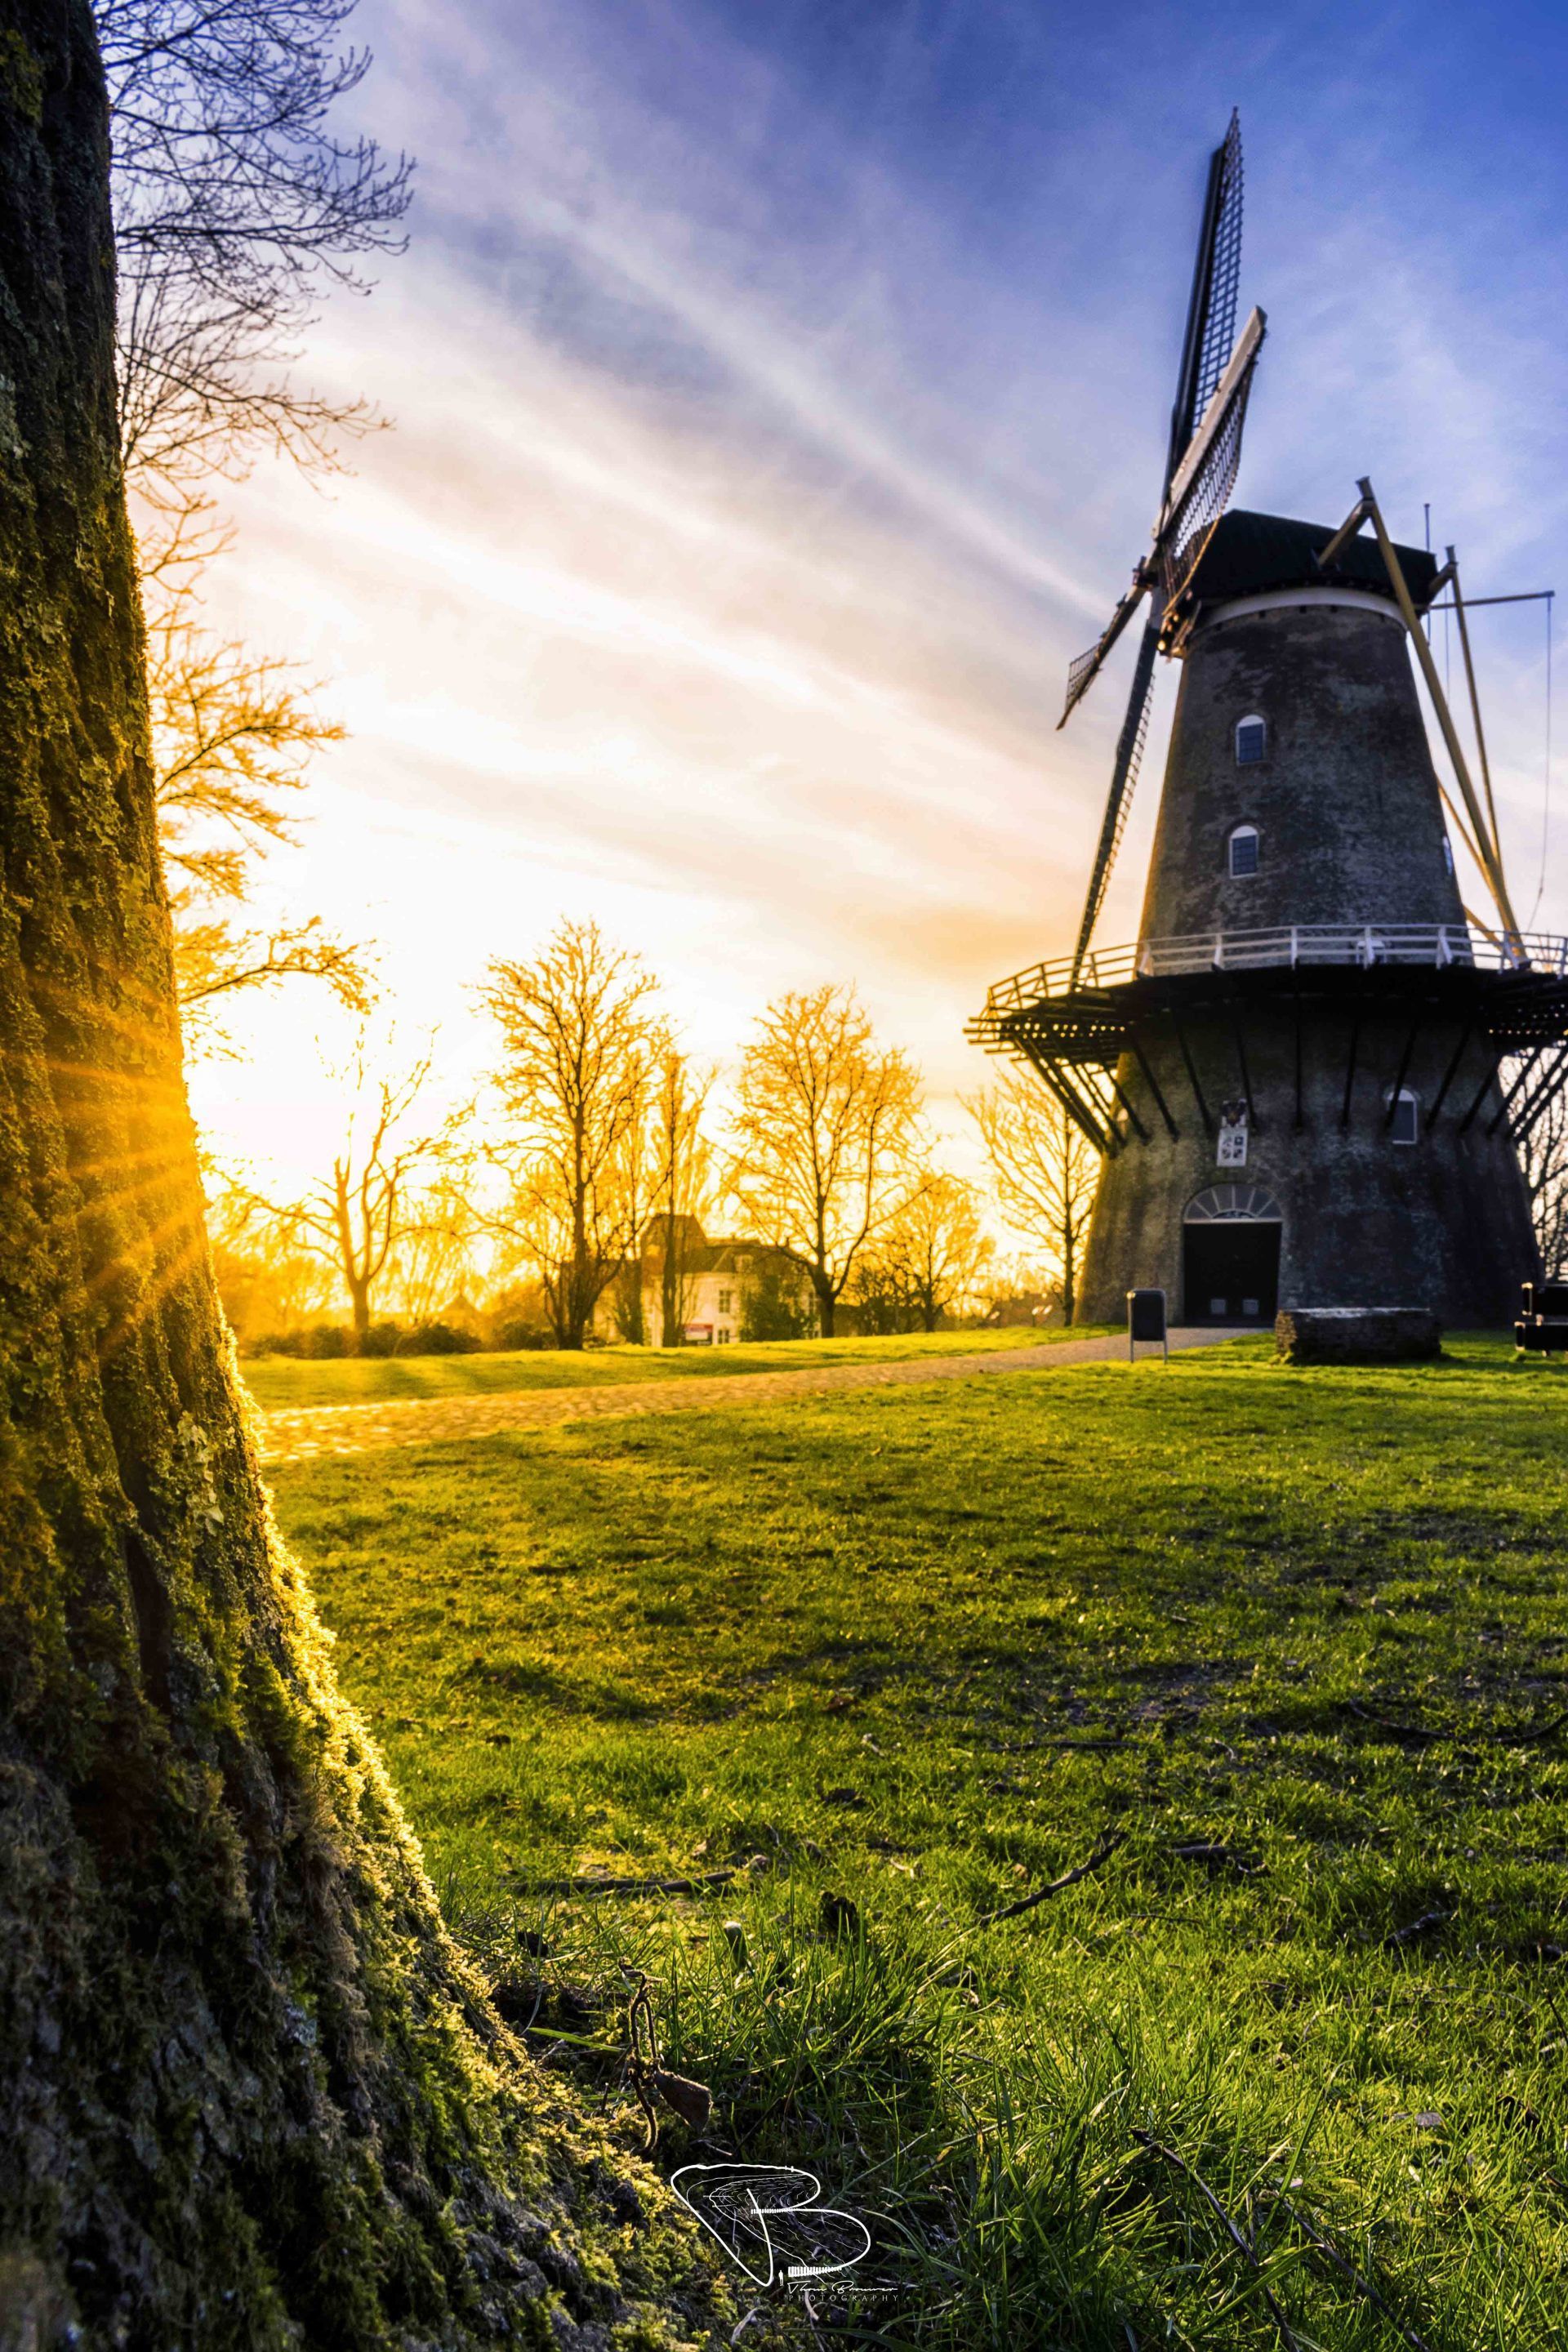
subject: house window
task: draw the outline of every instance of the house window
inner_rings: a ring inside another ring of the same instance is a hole
[[[1265,720],[1258,715],[1247,715],[1237,723],[1235,730],[1235,755],[1237,765],[1258,764],[1265,759],[1267,747],[1267,728]]]
[[[1394,1145],[1412,1146],[1418,1141],[1418,1099],[1414,1091],[1402,1087],[1392,1104],[1391,1139]]]
[[[1229,874],[1234,879],[1249,877],[1258,873],[1259,861],[1259,835],[1257,826],[1243,824],[1234,828],[1228,838],[1227,847]]]
[[[722,1315],[730,1314],[732,1310],[732,1289],[723,1288],[718,1292],[718,1312]]]

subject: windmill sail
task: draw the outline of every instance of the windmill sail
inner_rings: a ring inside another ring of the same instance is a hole
[[[1165,481],[1167,494],[1189,445],[1224,373],[1232,353],[1240,265],[1244,177],[1238,112],[1234,110],[1226,137],[1212,155],[1172,423]]]
[[[1155,653],[1159,647],[1163,617],[1191,578],[1235,488],[1250,384],[1267,325],[1260,310],[1252,311],[1239,339],[1235,336],[1243,214],[1243,163],[1238,115],[1234,111],[1225,138],[1211,156],[1171,429],[1161,505],[1151,555],[1143,560],[1097,644],[1070,664],[1061,726],[1089,688],[1144,594],[1152,597],[1116,757],[1074,961],[1074,985],[1086,955],[1126,823],[1149,719]]]
[[[1111,782],[1074,955],[1071,985],[1076,989],[1102,904],[1114,860],[1126,825],[1148,729],[1160,630],[1158,616],[1151,614],[1142,634],[1122,728],[1119,738]]]
[[[1169,612],[1191,578],[1231,497],[1239,466],[1243,428],[1252,380],[1266,330],[1265,313],[1255,308],[1216,386],[1168,491],[1166,506],[1155,529],[1163,606]]]

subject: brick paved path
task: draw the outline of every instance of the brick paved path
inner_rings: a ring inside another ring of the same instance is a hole
[[[282,1409],[260,1414],[262,1459],[276,1464],[557,1425],[571,1421],[731,1408],[868,1387],[929,1382],[1126,1359],[1126,1340],[1115,1337],[1057,1342],[1001,1352],[788,1370],[772,1373],[691,1376],[588,1388]],[[1173,1350],[1210,1345],[1245,1334],[1227,1328],[1173,1329]],[[1146,1349],[1141,1365],[1160,1360]]]

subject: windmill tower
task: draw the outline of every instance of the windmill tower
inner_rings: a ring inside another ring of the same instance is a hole
[[[1085,1321],[1119,1319],[1129,1287],[1164,1286],[1179,1321],[1263,1324],[1279,1306],[1425,1305],[1452,1324],[1503,1325],[1539,1264],[1516,1146],[1568,1075],[1568,942],[1523,935],[1508,894],[1456,562],[1391,541],[1369,481],[1340,529],[1226,509],[1237,477],[1247,403],[1267,322],[1256,309],[1236,338],[1243,169],[1236,117],[1211,165],[1152,546],[1097,644],[1070,667],[1064,724],[1142,604],[1148,604],[1075,950],[997,984],[969,1034],[989,1050],[1022,1057],[1103,1156],[1077,1313]],[[1093,934],[1126,821],[1152,700],[1156,654],[1181,663],[1181,680],[1138,941],[1097,951]],[[1420,624],[1443,592],[1458,616],[1482,785],[1479,793]],[[1417,695],[1413,654],[1437,716],[1454,788],[1438,780]],[[1485,890],[1479,914],[1460,900],[1456,841]]]

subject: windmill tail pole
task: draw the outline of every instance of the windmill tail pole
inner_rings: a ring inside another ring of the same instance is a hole
[[[1451,546],[1447,549],[1447,568],[1450,576],[1454,608],[1457,618],[1483,787],[1490,826],[1491,843],[1500,868],[1500,836],[1466,612],[1455,549]]]
[[[1362,498],[1345,522],[1317,558],[1321,568],[1328,569],[1344,544],[1370,520],[1400,614],[1415,651],[1469,819],[1470,836],[1465,844],[1474,856],[1499,911],[1507,938],[1516,948],[1521,935],[1508,893],[1499,849],[1476,792],[1433,655],[1421,628],[1411,594],[1368,477],[1357,482]]]

